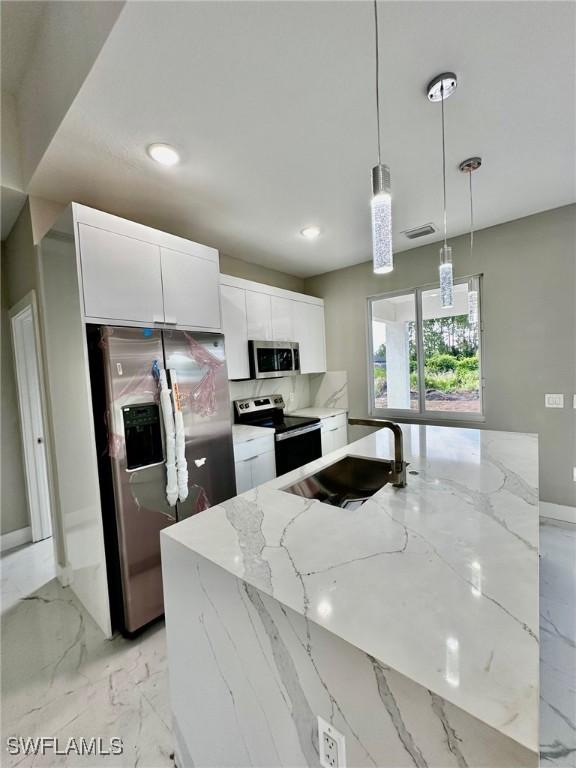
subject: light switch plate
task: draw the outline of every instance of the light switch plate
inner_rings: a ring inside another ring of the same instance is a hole
[[[573,408],[576,409],[576,394],[574,394],[573,397]]]
[[[545,407],[550,408],[564,408],[564,394],[545,394]]]

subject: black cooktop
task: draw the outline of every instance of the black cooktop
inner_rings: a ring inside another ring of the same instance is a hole
[[[277,433],[282,433],[321,422],[319,418],[285,415],[281,408],[271,408],[257,413],[248,413],[242,414],[236,418],[237,423],[248,424],[255,426],[274,428]]]
[[[258,419],[251,422],[254,426],[273,427],[277,433],[281,433],[313,424],[318,423],[321,419],[284,415],[281,411],[279,416],[270,416],[263,419]]]

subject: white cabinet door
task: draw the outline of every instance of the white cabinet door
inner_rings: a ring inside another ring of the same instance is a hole
[[[221,328],[219,288],[219,272],[218,263],[189,253],[184,253],[171,249],[161,248],[162,280],[164,302],[165,322],[182,326],[207,328],[216,330]]]
[[[92,318],[150,323],[164,322],[160,247],[134,238],[84,224],[79,224],[79,239],[85,316]]]
[[[249,378],[248,335],[245,291],[244,289],[226,285],[221,285],[220,289],[222,313],[222,326],[225,339],[226,360],[229,379],[244,379]]]
[[[336,450],[344,447],[348,444],[347,433],[347,426],[342,426],[332,432],[332,450]]]
[[[334,449],[333,446],[334,441],[333,438],[333,430],[325,430],[323,429],[321,433],[321,441],[322,457],[328,454]]]
[[[321,435],[322,453],[323,456],[331,452],[344,447],[348,444],[347,433],[347,426],[329,426],[324,429],[324,424]]]
[[[235,470],[237,494],[243,493],[253,487],[252,482],[252,472],[251,465],[254,459],[247,459],[235,463]]]
[[[247,326],[248,338],[255,340],[272,340],[271,296],[267,294],[255,291],[247,290],[246,295]]]
[[[325,326],[324,319],[324,306],[295,300],[293,309],[294,317],[295,340],[300,343],[300,365],[302,374],[322,372],[326,372]]]
[[[291,299],[275,296],[271,296],[272,339],[276,341],[295,341],[295,336],[293,317],[293,309],[295,302]]]
[[[252,487],[256,487],[275,478],[276,474],[275,455],[274,451],[270,451],[259,455],[251,462],[252,468]]]

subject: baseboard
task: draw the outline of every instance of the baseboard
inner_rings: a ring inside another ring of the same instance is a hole
[[[62,566],[58,563],[56,563],[56,575],[58,580],[63,587],[67,587],[71,585],[72,581],[72,574],[70,566]]]
[[[0,536],[0,551],[2,552],[19,547],[32,541],[32,536],[31,527],[28,526],[23,528],[8,532]]]
[[[559,521],[576,524],[576,507],[556,504],[540,501],[540,516]]]

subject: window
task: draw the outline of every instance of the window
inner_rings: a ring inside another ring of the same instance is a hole
[[[369,317],[370,411],[374,416],[422,417],[469,420],[482,419],[480,285],[480,277],[454,281],[454,306],[448,309],[441,308],[438,285],[374,297],[368,300]],[[468,290],[476,290],[478,298],[477,318],[469,322]]]

